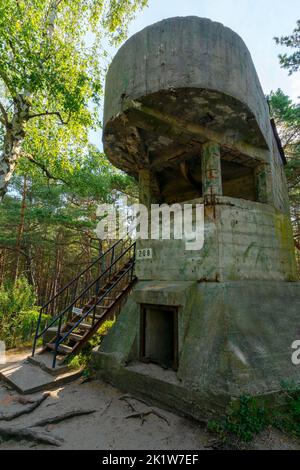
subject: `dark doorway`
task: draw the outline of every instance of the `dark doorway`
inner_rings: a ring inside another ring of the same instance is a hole
[[[151,305],[143,305],[141,311],[141,360],[158,364],[159,365],[164,368],[171,368],[176,370],[178,365],[178,322],[177,317],[178,315],[177,308],[171,307]]]

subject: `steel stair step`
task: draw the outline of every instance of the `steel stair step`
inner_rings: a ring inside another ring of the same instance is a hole
[[[82,335],[80,335],[72,332],[69,336],[69,339],[73,340],[77,342],[79,342],[85,337]]]
[[[123,289],[115,291],[118,293],[118,296],[122,293],[127,289],[129,284],[127,285],[123,288]]]
[[[98,320],[99,320],[105,316],[105,314],[101,314],[103,315],[95,315],[95,319]]]
[[[58,348],[58,352],[62,353],[63,354],[70,354],[72,351],[72,347],[71,347],[64,345],[60,345]],[[55,351],[56,346],[55,343],[46,343],[47,347],[52,350]]]
[[[97,309],[95,310],[100,309],[106,309],[111,308],[111,307],[114,303],[113,301],[111,304],[104,306],[106,305],[102,306],[98,305],[96,307],[93,305],[89,307],[91,308],[95,307]],[[88,316],[93,315],[93,312],[92,312],[88,314]]]
[[[114,302],[112,302],[112,303],[106,306],[99,306],[101,305],[96,306],[96,309],[107,309],[111,308],[114,304]]]
[[[80,323],[77,327],[77,328],[86,329],[84,330],[89,330],[91,327],[92,326],[87,323]],[[68,322],[67,325],[71,327],[72,327],[77,323]]]
[[[75,308],[75,314],[70,308],[75,306],[71,303],[66,311],[67,315],[63,319],[63,324],[60,335],[49,339],[49,343],[44,346],[43,352],[49,350],[56,351],[56,343],[57,337],[65,344],[60,344],[57,349],[57,361],[63,362],[69,354],[78,352],[83,344],[93,335],[100,325],[106,318],[110,318],[116,307],[122,300],[122,296],[130,292],[130,287],[136,279],[132,270],[134,263],[134,257],[130,258],[130,253],[126,251],[134,245],[130,242],[130,247],[126,248],[127,244],[126,239],[123,247],[121,244],[122,252],[119,256],[123,260],[116,259],[112,262],[113,258],[107,260],[109,264],[106,273],[101,273],[100,279],[98,274],[94,284],[86,290],[83,290],[81,279],[78,285],[78,280],[86,271],[86,269],[61,291],[62,292],[76,281],[76,290],[79,285],[80,291],[76,303],[80,304],[83,309]],[[101,257],[110,252],[110,249],[101,255]],[[34,347],[35,349],[36,340],[40,336],[36,335]],[[49,305],[53,299],[46,304]],[[105,266],[107,265],[105,257]]]
[[[114,302],[115,298],[110,298],[106,297],[102,299],[101,302],[102,303],[106,301],[107,300],[113,300]],[[91,308],[95,306],[95,303],[90,303],[86,305],[87,308]]]
[[[97,314],[93,317],[97,320],[98,320],[102,318],[106,315],[107,312],[105,311],[104,310],[102,314]],[[93,315],[93,314],[90,315],[92,319]]]

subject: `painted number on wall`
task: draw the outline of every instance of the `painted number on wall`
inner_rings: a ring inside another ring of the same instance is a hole
[[[150,259],[152,259],[152,249],[150,248],[143,248],[145,249],[141,249],[137,250],[137,260]]]

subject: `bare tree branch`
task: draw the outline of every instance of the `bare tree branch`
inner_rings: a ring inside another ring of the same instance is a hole
[[[59,423],[62,421],[70,419],[74,417],[84,416],[85,415],[89,415],[96,412],[95,408],[94,410],[88,409],[90,410],[75,410],[67,412],[61,415],[55,416],[51,418],[47,418],[37,422],[32,425],[31,427],[39,427],[46,426],[46,425]]]
[[[50,180],[60,181],[68,185],[67,181],[65,180],[61,177],[56,177],[52,175],[46,167],[45,165],[44,165],[40,162],[34,159],[30,154],[26,153],[22,153],[22,155],[26,157],[29,161],[37,166],[45,173],[46,177]]]
[[[39,399],[35,401],[28,407],[24,409],[15,412],[9,415],[1,414],[0,416],[0,420],[9,421],[11,421],[25,414],[29,414],[42,404],[50,395],[50,393],[46,391]]]
[[[28,116],[28,120],[31,119],[39,117],[46,116],[56,115],[59,119],[62,125],[67,125],[70,120],[70,114],[67,120],[65,121],[62,117],[60,113],[61,112],[55,111],[51,112],[47,111],[46,112],[33,114]]]
[[[50,436],[49,433],[33,430],[35,429],[21,428],[16,428],[16,426],[12,427],[6,427],[0,426],[0,436],[6,439],[13,439],[20,440],[24,439],[35,442],[45,444],[56,446],[60,446],[63,441],[63,439]]]
[[[15,253],[16,250],[15,247],[11,247],[2,245],[0,245],[0,249],[5,250],[11,251],[11,252]],[[27,258],[28,256],[24,251],[20,250],[20,254],[21,254],[25,257]]]
[[[20,14],[21,17],[22,15],[22,13],[19,2],[20,1],[16,0],[16,2],[19,14]]]

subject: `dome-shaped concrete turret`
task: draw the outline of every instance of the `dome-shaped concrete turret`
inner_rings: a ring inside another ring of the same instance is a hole
[[[230,150],[236,154],[247,154],[251,157],[259,156],[259,149],[269,149],[272,142],[268,106],[260,85],[249,51],[241,38],[229,28],[207,19],[195,17],[178,17],[164,20],[148,27],[131,37],[120,49],[113,60],[108,72],[106,84],[103,140],[106,153],[115,165],[133,175],[137,175],[138,169],[144,166],[148,158],[156,171],[171,163],[186,159],[187,155],[199,154],[199,149],[207,137],[220,142],[224,154]],[[247,144],[257,148],[248,153],[246,149]]]

